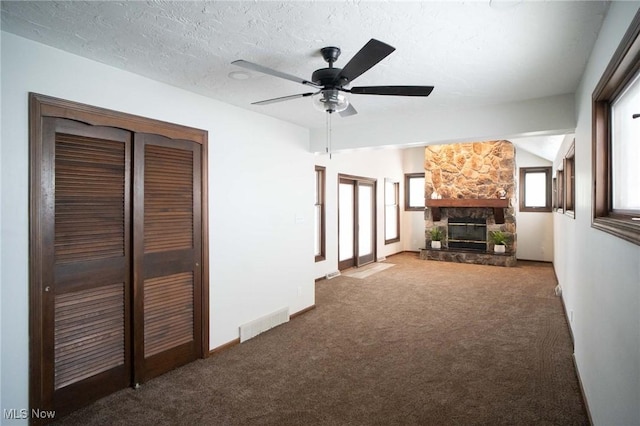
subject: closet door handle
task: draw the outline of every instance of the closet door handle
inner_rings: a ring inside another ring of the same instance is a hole
[[[50,286],[46,286],[44,289],[45,292],[49,292],[50,290]]]

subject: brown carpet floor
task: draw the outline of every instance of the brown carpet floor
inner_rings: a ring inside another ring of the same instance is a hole
[[[560,299],[554,295],[555,277],[550,264],[520,261],[517,267],[509,268],[419,260],[415,254],[403,253],[387,259],[395,266],[363,279],[341,277],[316,283],[317,308],[259,336],[205,360],[198,361],[146,383],[139,390],[124,389],[59,421],[61,425],[479,425],[584,425],[588,422],[572,360],[572,346]]]

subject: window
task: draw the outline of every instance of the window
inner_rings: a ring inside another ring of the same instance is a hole
[[[558,212],[562,213],[564,210],[564,189],[565,185],[564,174],[564,169],[557,169],[557,192],[556,207]]]
[[[315,168],[315,261],[317,262],[325,259],[325,167],[317,166]]]
[[[385,178],[385,197],[384,195],[385,203],[385,244],[388,244],[400,241],[399,230],[399,183]]]
[[[593,131],[592,140],[594,157],[593,161],[594,195],[592,227],[599,229],[640,245],[640,156],[640,115],[640,46],[640,11],[639,11],[621,42],[593,93]]]
[[[526,168],[520,168],[520,212],[551,212],[551,167],[528,167]]]
[[[557,177],[552,178],[552,209],[557,211],[558,207],[558,188]]]
[[[638,72],[630,85],[614,102],[611,108],[612,141],[611,145],[612,163],[612,204],[613,210],[630,211],[640,211],[640,171],[638,162],[640,158],[640,147],[637,142],[640,138],[640,118],[635,114],[640,114],[640,72]]]
[[[564,208],[564,212],[574,217],[575,215],[575,141],[571,146],[567,154],[564,159]]]
[[[425,207],[424,187],[425,187],[425,173],[412,173],[410,174],[405,174],[405,210],[410,211],[423,211]]]

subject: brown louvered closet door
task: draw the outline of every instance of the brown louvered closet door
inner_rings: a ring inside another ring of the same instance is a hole
[[[91,126],[69,120],[48,118],[43,123],[44,156],[42,180],[45,215],[41,221],[44,244],[43,298],[43,387],[48,400],[47,405],[61,415],[103,396],[129,385],[131,380],[130,265],[130,173],[131,133],[119,129]]]
[[[140,383],[208,354],[208,287],[207,272],[206,157],[207,135],[205,131],[35,94],[29,94],[30,119],[29,316],[29,409],[56,410],[55,420],[118,390]],[[44,424],[37,419],[31,419],[33,424]]]
[[[200,304],[201,250],[200,145],[189,141],[175,140],[156,135],[144,134],[135,134],[134,171],[134,266],[135,306],[134,313],[135,335],[134,344],[135,382],[140,383],[178,366],[192,361],[200,357],[201,339],[201,308]]]

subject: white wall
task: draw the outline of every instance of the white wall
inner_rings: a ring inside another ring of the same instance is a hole
[[[554,260],[557,275],[563,290],[563,295],[575,339],[575,359],[595,425],[640,425],[640,247],[590,227],[592,198],[591,97],[595,87],[630,23],[640,6],[640,2],[612,2],[586,68],[576,99],[577,130],[575,135],[576,189],[576,204],[575,219],[559,214],[554,214],[555,241]],[[561,158],[568,148],[568,141],[560,150],[554,169],[560,164]]]
[[[331,272],[338,271],[338,213],[337,209],[338,185],[338,174],[344,174],[377,179],[376,210],[377,259],[403,251],[403,245],[402,232],[400,242],[384,245],[384,182],[386,177],[400,182],[401,191],[401,206],[403,202],[402,192],[404,175],[401,149],[385,149],[383,150],[362,150],[333,154],[331,159],[326,155],[316,155],[314,164],[326,167],[326,260],[316,263],[315,277],[320,278]],[[401,230],[403,227],[403,218],[401,213]]]
[[[516,212],[517,252],[517,259],[553,262],[553,212],[520,212],[519,207],[519,184],[520,168],[525,167],[552,167],[552,162],[535,155],[520,148],[516,148],[516,175],[518,183],[516,190],[518,201],[515,206]]]
[[[239,325],[285,306],[293,313],[314,304],[313,218],[314,155],[309,153],[309,132],[305,129],[231,106],[2,32],[2,77],[1,212],[1,307],[2,320],[1,409],[28,408],[28,92],[34,92],[207,130],[209,134],[210,322],[210,347],[214,348],[237,338]]]

